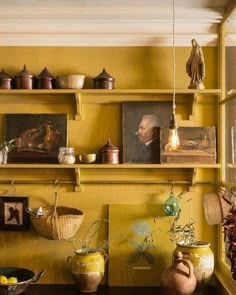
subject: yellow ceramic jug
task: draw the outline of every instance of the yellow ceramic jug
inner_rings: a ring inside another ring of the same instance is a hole
[[[66,259],[71,266],[72,275],[78,287],[81,292],[95,292],[97,289],[103,278],[105,270],[105,264],[108,258],[108,254],[103,254],[100,252],[96,252],[86,253],[81,250],[76,250],[74,258],[70,256]]]

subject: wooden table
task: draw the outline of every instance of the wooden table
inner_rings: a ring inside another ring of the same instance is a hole
[[[103,295],[161,295],[161,291],[159,287],[108,287],[103,285],[98,288],[97,292],[89,293],[82,293],[78,290],[76,285],[64,285],[60,284],[56,285],[31,284],[30,284],[24,295],[76,295],[80,294]],[[220,295],[218,292],[217,294],[215,289],[210,288],[206,288],[204,292],[195,292],[194,294],[198,295],[202,294],[203,295]]]

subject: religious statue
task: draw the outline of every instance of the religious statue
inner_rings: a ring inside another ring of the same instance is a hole
[[[190,84],[188,87],[190,89],[203,89],[205,88],[203,82],[203,81],[205,77],[205,69],[204,58],[203,53],[201,48],[195,39],[192,39],[192,50],[189,58],[186,64],[186,71],[188,75],[191,79]]]

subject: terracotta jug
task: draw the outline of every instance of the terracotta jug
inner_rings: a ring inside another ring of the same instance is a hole
[[[189,260],[183,259],[183,256],[181,252],[176,252],[173,263],[170,267],[165,270],[164,271],[161,276],[160,287],[161,287],[162,295],[189,295],[193,294],[197,284],[196,278],[193,271],[193,266],[191,262]]]

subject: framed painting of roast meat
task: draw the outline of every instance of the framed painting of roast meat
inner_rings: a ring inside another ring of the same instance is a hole
[[[123,163],[161,163],[161,134],[163,129],[168,129],[169,124],[172,113],[172,101],[147,101],[145,102],[124,102],[122,106],[123,148]]]
[[[57,159],[58,155],[59,147],[67,146],[67,114],[5,114],[5,123],[4,140],[7,141],[14,140],[13,146],[8,155],[8,163],[58,163]]]
[[[161,163],[188,163],[211,164],[215,164],[217,160],[216,147],[216,131],[215,127],[179,127],[178,132],[180,144],[179,148],[177,150],[173,151],[166,150],[164,143],[167,139],[168,135],[168,131],[164,131],[162,135],[162,142]]]

